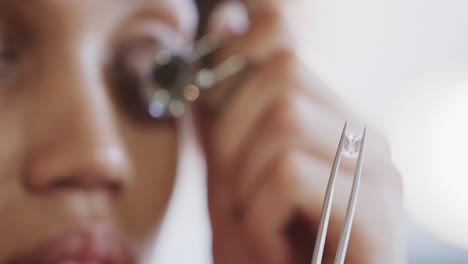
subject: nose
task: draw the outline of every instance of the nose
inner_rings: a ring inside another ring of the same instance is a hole
[[[63,67],[61,62],[55,68],[53,64],[45,67],[48,73],[36,83],[36,92],[30,102],[28,137],[30,141],[26,168],[23,179],[25,190],[36,193],[47,193],[59,191],[95,191],[111,193],[116,193],[125,189],[131,178],[132,171],[126,149],[118,130],[117,117],[112,107],[111,97],[97,71],[94,74],[92,68],[87,67],[86,71],[81,71],[79,67]],[[68,61],[65,65],[74,65]]]
[[[106,146],[98,147],[82,146],[78,148],[67,149],[63,148],[51,149],[50,153],[44,152],[41,157],[36,157],[29,162],[28,171],[25,173],[24,184],[27,190],[33,193],[47,193],[59,191],[82,191],[89,192],[93,191],[104,192],[115,194],[123,190],[128,183],[129,170],[124,153],[116,147]]]

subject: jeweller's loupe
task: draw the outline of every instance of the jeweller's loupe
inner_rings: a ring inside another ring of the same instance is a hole
[[[199,92],[198,88],[191,84],[195,68],[194,64],[181,56],[175,56],[165,49],[157,53],[154,59],[154,64],[146,81],[145,87],[148,94],[149,102],[147,112],[154,118],[181,117],[185,111],[186,104],[190,101],[194,101],[198,98]]]
[[[243,56],[237,55],[231,57],[220,64],[212,68],[201,68],[201,59],[217,50],[220,46],[218,41],[210,36],[206,36],[196,42],[191,52],[187,56],[176,55],[167,50],[161,50],[156,53],[154,57],[154,64],[150,73],[145,80],[145,89],[147,101],[147,110],[151,117],[158,119],[178,118],[182,116],[186,111],[189,104],[197,100],[203,91],[210,88],[243,70],[247,64],[246,60]]]

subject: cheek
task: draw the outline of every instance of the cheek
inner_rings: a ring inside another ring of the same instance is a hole
[[[120,212],[130,236],[139,241],[144,241],[151,239],[160,224],[163,217],[173,189],[176,173],[178,149],[177,135],[175,125],[171,124],[162,124],[153,128],[137,131],[126,131],[125,136],[129,150],[129,155],[134,166],[134,176],[121,204]]]
[[[24,122],[26,114],[23,105],[17,103],[16,97],[5,96],[0,92],[0,172],[0,201],[5,201],[8,192],[11,191],[12,185],[16,189],[20,187],[16,175],[21,175],[24,156],[24,150],[26,147],[26,142],[24,134]],[[1,90],[4,87],[0,87]]]

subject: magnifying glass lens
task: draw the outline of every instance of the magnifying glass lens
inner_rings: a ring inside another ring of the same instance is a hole
[[[152,89],[152,96],[148,111],[149,111],[150,115],[156,118],[168,118],[181,116],[185,111],[185,105],[187,101],[184,94],[187,87],[189,87],[193,79],[194,69],[193,65],[181,56],[174,56],[166,52],[162,54],[160,52],[156,57],[155,64],[151,72],[150,81]]]

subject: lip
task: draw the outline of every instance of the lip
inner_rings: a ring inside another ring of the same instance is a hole
[[[116,231],[108,227],[102,226],[94,226],[65,232],[60,235],[40,244],[25,254],[18,256],[8,263],[13,264],[57,264],[70,263],[117,264],[132,264],[136,262],[128,245]]]

